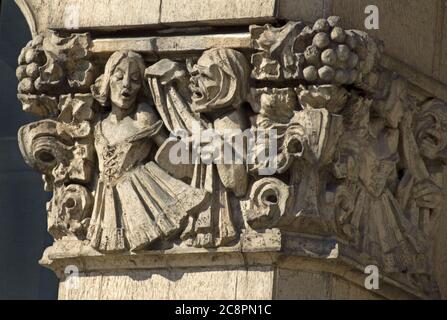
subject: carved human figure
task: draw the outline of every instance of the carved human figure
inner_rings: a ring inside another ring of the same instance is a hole
[[[160,145],[166,137],[162,134],[162,122],[148,101],[148,91],[144,81],[145,65],[140,55],[130,51],[121,51],[113,54],[107,62],[104,73],[92,88],[92,93],[101,106],[110,110],[102,114],[95,126],[95,146],[98,158],[99,170],[93,212],[87,236],[93,247],[100,251],[121,251],[126,249],[135,250],[143,249],[157,240],[170,237],[179,232],[188,214],[201,204],[205,196],[204,192],[194,188],[170,176],[148,158],[154,144]]]
[[[247,128],[246,112],[242,107],[247,98],[249,86],[249,79],[250,69],[247,60],[243,54],[237,51],[230,49],[212,49],[204,52],[192,69],[191,76],[192,105],[191,106],[193,111],[202,114],[212,122],[212,126],[216,133],[220,135],[224,135],[224,130],[233,130],[235,137],[239,131]],[[217,169],[221,180],[225,188],[233,192],[238,196],[242,196],[246,193],[247,185],[247,172],[244,164],[218,164]]]
[[[96,72],[104,67],[99,52],[90,50],[95,35],[51,32],[36,37],[22,50],[17,70],[19,98],[25,111],[46,118],[22,127],[19,132],[20,148],[27,163],[44,174],[45,189],[54,193],[48,205],[48,229],[55,239],[54,248],[48,251],[48,257],[58,250],[85,244],[105,253],[129,250],[158,250],[188,246],[215,248],[224,246],[236,249],[247,244],[263,251],[273,243],[320,257],[336,240],[338,257],[347,262],[352,260],[357,266],[372,264],[379,266],[384,279],[392,279],[424,297],[428,291],[436,293],[432,275],[443,278],[440,261],[446,261],[445,239],[439,231],[446,230],[447,216],[442,212],[447,184],[447,106],[443,101],[431,100],[424,104],[418,102],[424,91],[418,91],[414,99],[405,81],[380,63],[381,44],[363,32],[341,29],[338,17],[329,17],[308,25],[302,22],[290,22],[279,28],[269,25],[250,27],[251,45],[244,53],[225,47],[203,51],[195,62],[178,54],[174,61],[163,58],[147,68],[141,56],[131,51],[116,52],[107,60],[104,73],[91,88]],[[242,162],[216,163],[228,149],[242,156]],[[160,56],[174,56],[184,50],[166,52],[160,47]],[[244,141],[238,151],[230,141]],[[283,233],[285,242],[269,236]],[[176,150],[185,153],[171,161]],[[90,250],[80,250],[79,255],[90,254]],[[249,127],[252,139],[244,135]]]
[[[433,266],[440,266],[439,261],[445,259],[445,246],[438,234],[438,230],[445,228],[446,218],[442,213],[442,209],[445,205],[445,190],[447,186],[447,173],[446,169],[447,151],[447,105],[439,100],[430,100],[404,117],[401,127],[402,135],[401,141],[402,159],[404,167],[396,193],[401,209],[413,227],[412,233],[414,238],[419,241],[421,247],[416,258],[419,268],[425,275],[418,276],[423,285],[433,290],[429,275],[435,272],[437,278],[442,277],[442,271],[438,270]]]
[[[419,225],[420,230],[428,234],[431,228],[431,219],[434,210],[438,209],[442,201],[442,188],[444,188],[445,164],[447,157],[447,105],[441,101],[437,100],[431,100],[422,106],[420,110],[414,116],[414,123],[411,125],[411,119],[406,119],[406,124],[408,132],[403,142],[404,150],[403,155],[407,168],[399,184],[398,193],[402,208],[406,211],[407,216],[412,220],[415,225]]]
[[[243,107],[248,95],[250,69],[247,59],[242,53],[232,49],[222,48],[205,51],[192,68],[189,88],[192,93],[192,110],[200,114],[202,119],[208,122],[208,127],[213,129],[215,134],[220,135],[219,143],[211,148],[220,148],[220,157],[217,164],[196,166],[194,182],[211,190],[213,194],[211,206],[200,213],[196,221],[192,222],[191,229],[195,230],[191,234],[197,233],[196,242],[206,244],[210,237],[206,230],[212,230],[214,225],[218,226],[215,244],[224,245],[237,238],[237,233],[234,223],[234,203],[238,203],[237,199],[245,195],[247,191],[248,181],[248,175],[245,163],[236,163],[232,161],[228,163],[224,157],[224,148],[231,149],[233,154],[246,153],[237,146],[234,150],[232,145],[223,146],[233,139],[240,140],[236,138],[248,127],[247,114]],[[215,143],[217,139],[212,139],[211,144]]]
[[[202,151],[209,149],[213,154],[217,148],[222,156],[224,140],[215,136],[229,138],[227,130],[234,130],[235,135],[240,134],[247,126],[246,112],[242,108],[247,96],[250,69],[247,60],[243,54],[234,50],[221,48],[205,51],[194,66],[189,67],[190,75],[186,71],[186,67],[165,59],[149,67],[146,71],[157,108],[165,122],[169,123],[168,128],[173,136],[177,136],[180,129],[193,139],[201,137],[200,147]],[[231,199],[244,196],[247,190],[248,176],[245,164],[221,163],[222,158],[210,162],[202,161],[195,162],[186,170],[187,166],[171,165],[161,159],[168,159],[167,154],[177,139],[171,139],[164,143],[157,154],[160,164],[175,176],[190,179],[191,185],[207,191],[210,195],[208,204],[195,218],[191,217],[182,238],[188,243],[198,247],[206,246],[225,245],[237,238],[237,234],[233,221]],[[205,141],[205,129],[212,129],[214,138],[210,141]]]
[[[423,241],[413,232],[411,223],[405,216],[394,193],[396,187],[399,152],[398,144],[400,135],[399,126],[407,111],[405,84],[401,79],[396,79],[391,83],[390,93],[384,101],[372,101],[359,97],[349,103],[345,111],[346,121],[346,132],[342,139],[340,161],[345,163],[341,167],[337,164],[337,174],[347,180],[340,188],[342,194],[337,201],[343,212],[337,219],[343,223],[343,231],[357,247],[357,251],[365,253],[371,263],[379,263],[385,272],[397,275],[408,272],[410,274],[426,271],[415,262],[416,255],[423,250]],[[351,215],[346,215],[347,211],[351,211]]]
[[[414,115],[414,119],[407,117],[402,128],[406,133],[402,140],[403,158],[406,166],[397,190],[397,195],[402,209],[408,218],[416,228],[415,232],[425,239],[432,250],[436,245],[436,234],[437,228],[445,219],[441,215],[444,199],[444,191],[447,185],[446,176],[447,144],[447,106],[444,102],[437,100],[430,100],[421,107]],[[426,261],[430,261],[431,257],[427,256],[421,256]]]

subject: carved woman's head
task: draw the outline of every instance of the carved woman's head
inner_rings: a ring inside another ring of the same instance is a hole
[[[248,82],[250,70],[248,62],[243,54],[232,49],[212,49],[204,52],[193,68],[190,87],[193,94],[192,99],[194,112],[206,112],[231,106],[237,106],[246,100],[248,89]]]
[[[431,100],[422,106],[421,112],[418,116],[415,126],[417,143],[418,143],[422,156],[429,159],[446,158],[447,154],[447,104],[439,100]]]
[[[122,109],[129,109],[135,107],[139,96],[148,97],[148,89],[145,84],[144,77],[145,64],[141,56],[135,52],[129,51],[118,51],[111,56],[106,64],[104,74],[100,77],[92,87],[92,93],[102,106],[110,105]]]

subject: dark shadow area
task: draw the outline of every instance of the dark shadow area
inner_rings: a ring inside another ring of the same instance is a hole
[[[17,59],[21,50],[31,38],[25,19],[13,0],[2,0],[1,4],[0,23],[0,99],[2,112],[0,118],[0,299],[57,299],[57,279],[53,272],[42,267],[38,263],[45,248],[51,244],[52,240],[46,229],[46,214],[45,205],[52,195],[43,191],[43,185],[40,175],[28,167],[22,159],[17,142],[17,132],[20,126],[36,120],[33,116],[28,115],[21,110],[21,106],[16,96],[18,82],[15,75],[17,64]]]

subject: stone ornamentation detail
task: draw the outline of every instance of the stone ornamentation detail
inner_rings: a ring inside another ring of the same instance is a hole
[[[58,36],[55,32],[49,32],[36,36],[22,51],[18,60],[17,76],[19,80],[18,93],[18,98],[22,102],[24,111],[40,116],[47,117],[56,116],[59,112],[58,107],[58,96],[64,94],[70,94],[89,93],[89,88],[95,77],[95,70],[89,56],[90,39],[88,34],[74,34],[67,38]]]
[[[430,295],[436,293],[430,261],[430,240],[444,204],[447,150],[447,104],[439,100],[421,101],[412,96],[404,79],[381,66],[382,44],[362,31],[342,29],[336,16],[310,24],[289,22],[279,28],[269,25],[250,27],[252,50],[244,52],[228,48],[213,48],[193,57],[172,60],[164,59],[149,63],[136,51],[117,51],[105,59],[92,54],[89,34],[73,34],[67,37],[50,32],[36,36],[21,52],[17,74],[19,80],[18,97],[25,111],[44,118],[19,129],[19,144],[26,163],[43,174],[46,190],[54,193],[48,205],[48,229],[57,241],[80,241],[103,254],[189,247],[212,248],[237,246],[243,234],[262,234],[269,230],[337,241],[340,250],[355,264],[379,266],[390,278]],[[240,155],[242,162],[206,161],[205,151],[223,151],[229,144],[230,150]],[[172,150],[186,149],[188,162],[172,163]],[[220,139],[196,139],[200,132],[210,130]],[[228,143],[228,130],[231,139],[243,141],[241,149]],[[199,149],[202,157],[192,156]]]

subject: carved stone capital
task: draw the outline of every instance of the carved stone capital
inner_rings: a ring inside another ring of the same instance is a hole
[[[431,252],[433,231],[438,217],[443,214],[447,144],[447,104],[415,94],[404,77],[383,66],[384,44],[363,31],[342,29],[339,17],[316,20],[313,24],[297,21],[268,24],[284,14],[271,10],[279,1],[265,1],[249,20],[231,16],[225,20],[247,27],[248,32],[196,35],[187,17],[176,16],[164,22],[149,16],[112,17],[110,21],[89,11],[89,5],[81,1],[79,14],[81,33],[62,27],[60,15],[48,18],[35,5],[35,1],[23,0],[21,4],[37,14],[34,38],[21,52],[17,74],[20,82],[18,96],[24,110],[43,118],[19,130],[20,147],[26,162],[43,175],[46,190],[54,194],[48,205],[48,229],[55,239],[54,245],[48,249],[40,263],[54,269],[63,280],[66,265],[82,265],[82,273],[107,277],[111,271],[132,269],[140,276],[140,271],[173,267],[184,268],[227,266],[250,269],[265,268],[280,277],[291,268],[303,273],[317,271],[333,275],[331,286],[340,279],[362,285],[361,276],[368,265],[377,265],[384,284],[377,295],[383,298],[437,298],[439,294],[432,267]],[[132,30],[143,29],[148,38],[130,38],[117,32],[110,38],[97,36],[123,24]],[[147,28],[163,29],[165,24],[177,26],[181,36]],[[90,298],[69,290],[65,288],[62,298]],[[216,27],[225,24],[211,17],[202,17]],[[135,1],[135,8],[156,1]],[[135,297],[148,297],[140,292]]]

